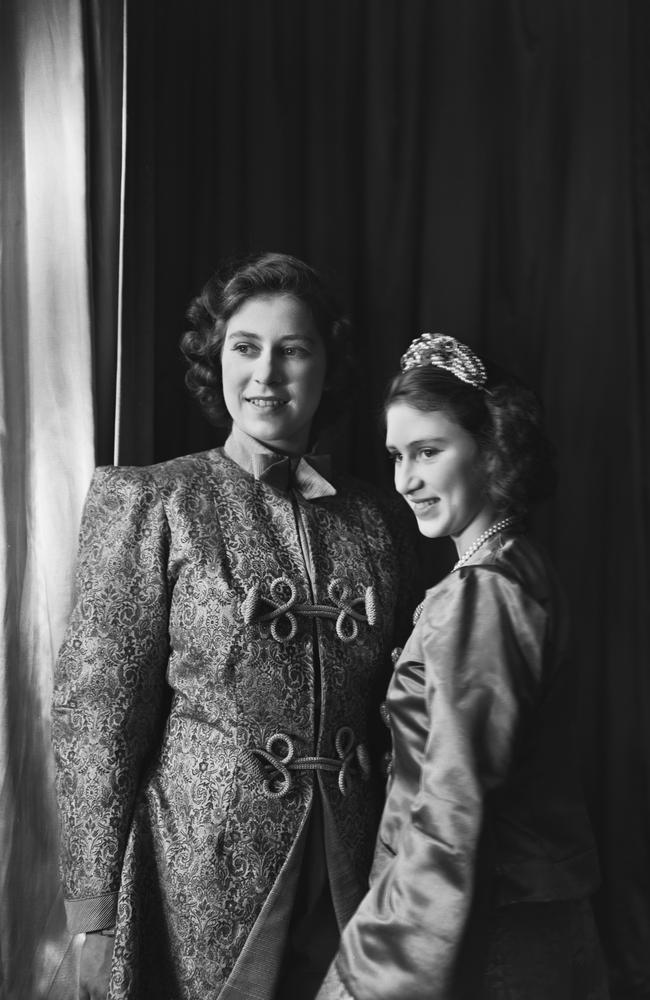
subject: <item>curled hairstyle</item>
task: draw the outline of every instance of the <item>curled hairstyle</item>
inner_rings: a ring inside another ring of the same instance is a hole
[[[227,324],[231,317],[251,298],[286,294],[303,303],[310,311],[326,351],[327,365],[325,386],[320,404],[314,418],[314,428],[320,427],[337,416],[346,398],[352,367],[351,328],[334,297],[317,271],[297,258],[282,253],[264,253],[246,259],[224,273],[217,273],[210,278],[199,295],[190,304],[186,315],[192,328],[182,336],[180,347],[189,367],[185,377],[186,385],[198,400],[207,418],[216,426],[229,427],[232,421],[225,404],[222,387],[221,357]]]
[[[542,406],[536,394],[513,376],[487,364],[487,385],[483,388],[476,388],[461,381],[446,371],[436,367],[424,366],[412,368],[396,376],[389,385],[384,404],[384,418],[392,405],[402,402],[421,412],[441,411],[468,432],[477,443],[484,473],[486,494],[499,516],[512,515],[523,520],[531,507],[552,493],[556,482],[554,451],[542,428]]]

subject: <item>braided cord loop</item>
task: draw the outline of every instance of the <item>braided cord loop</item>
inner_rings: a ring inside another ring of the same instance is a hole
[[[293,782],[293,772],[315,770],[338,773],[338,784],[341,795],[346,796],[349,791],[349,769],[352,763],[356,763],[365,781],[370,776],[370,757],[364,744],[356,742],[354,731],[349,726],[343,726],[337,732],[335,738],[335,747],[338,758],[315,756],[295,757],[295,746],[290,736],[280,732],[273,734],[267,741],[264,748],[251,748],[246,752],[263,777],[262,788],[264,795],[269,798],[282,798],[291,790]]]
[[[378,605],[374,587],[368,586],[362,596],[353,597],[350,582],[337,577],[329,582],[327,593],[331,604],[314,604],[299,601],[297,585],[284,575],[273,580],[269,586],[269,597],[262,596],[259,583],[253,584],[249,589],[241,606],[244,623],[248,625],[256,623],[262,628],[270,625],[270,634],[274,640],[280,643],[288,642],[295,637],[298,625],[298,617],[334,619],[337,637],[344,643],[350,643],[359,636],[359,623],[364,623],[372,627],[378,623]]]

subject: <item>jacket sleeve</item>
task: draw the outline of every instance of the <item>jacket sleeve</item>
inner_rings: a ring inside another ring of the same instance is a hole
[[[139,783],[148,758],[159,742],[167,696],[165,675],[168,652],[168,609],[170,590],[166,569],[169,531],[163,504],[150,474],[145,470],[105,467],[96,471],[86,502],[81,528],[74,607],[55,670],[52,717],[52,731],[61,832],[61,870],[70,932],[88,931],[110,926],[114,920],[122,861]]]
[[[546,621],[545,610],[505,576],[479,567],[457,574],[441,600],[429,599],[424,607],[421,646],[424,664],[406,664],[410,699],[424,698],[423,724],[427,733],[424,753],[419,766],[418,792],[412,801],[396,804],[407,817],[396,824],[396,840],[390,844],[379,839],[370,889],[342,936],[340,948],[317,1000],[447,1000],[457,955],[471,907],[476,859],[486,793],[502,784],[508,773],[523,705],[533,702],[540,677]],[[385,811],[380,832],[390,830]],[[387,810],[392,806],[389,786]]]

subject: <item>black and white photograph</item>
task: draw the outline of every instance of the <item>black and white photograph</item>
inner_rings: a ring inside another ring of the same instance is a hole
[[[641,0],[0,0],[0,993],[0,1000],[650,1000],[650,4]]]

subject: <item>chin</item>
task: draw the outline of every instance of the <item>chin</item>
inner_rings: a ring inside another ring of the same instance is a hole
[[[266,438],[270,439],[290,436],[290,431],[284,426],[282,421],[275,419],[263,418],[253,422],[250,422],[248,426],[255,430],[254,436],[261,440]]]
[[[254,438],[271,449],[288,453],[301,452],[306,450],[306,442],[301,434],[281,426],[265,423],[260,426],[247,431]]]
[[[438,538],[445,537],[447,533],[435,525],[423,520],[422,521],[418,520],[417,523],[419,531],[424,537],[431,538]]]

